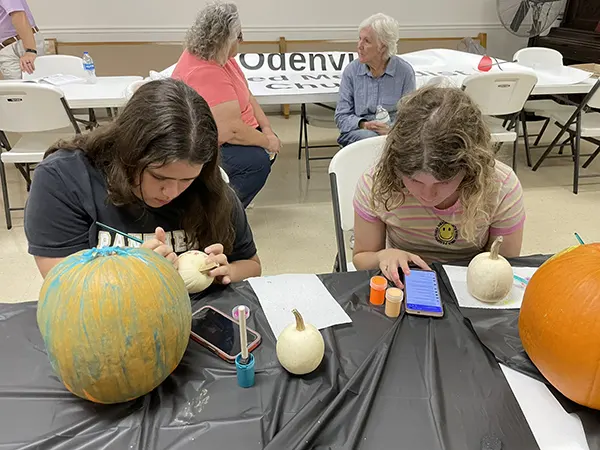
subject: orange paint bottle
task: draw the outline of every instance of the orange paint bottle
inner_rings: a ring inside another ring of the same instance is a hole
[[[370,281],[370,303],[374,305],[383,305],[385,300],[385,293],[388,283],[386,278],[382,276],[373,276]]]

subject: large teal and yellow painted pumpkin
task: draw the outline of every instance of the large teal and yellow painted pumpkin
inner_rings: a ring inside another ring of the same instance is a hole
[[[171,263],[153,251],[142,249],[109,247],[82,251],[70,256],[54,267],[47,276],[41,289],[37,313],[37,320],[52,366],[68,390],[80,397],[99,403],[119,403],[137,398],[151,391],[166,379],[180,362],[188,344],[191,325],[191,306],[189,296],[183,281]]]

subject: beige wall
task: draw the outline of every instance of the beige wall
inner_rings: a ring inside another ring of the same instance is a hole
[[[150,70],[162,70],[177,62],[183,48],[181,43],[63,43],[59,42],[57,48],[58,54],[81,56],[84,51],[88,51],[94,60],[97,75],[101,76],[122,75],[133,75],[148,76]],[[270,44],[255,44],[243,46],[243,52],[278,52],[278,44],[274,42]]]
[[[122,75],[133,75],[148,76],[150,69],[159,71],[177,62],[183,48],[181,43],[109,43],[63,43],[59,42],[57,46],[57,53],[62,54],[81,56],[85,50],[92,54],[96,67],[96,71],[99,76]],[[286,41],[286,52],[329,51],[356,51],[356,41]],[[431,48],[457,48],[461,40],[455,39],[444,40],[434,39],[424,39],[422,40],[401,40],[398,45],[398,53],[404,53]],[[249,42],[242,44],[240,51],[248,53],[257,52],[279,52],[279,41],[257,43]]]
[[[234,0],[238,4],[245,38],[250,41],[276,41],[281,35],[290,40],[356,40],[358,23],[371,14],[382,12],[394,17],[400,22],[400,30],[402,38],[474,36],[481,32],[488,33],[490,54],[503,58],[511,58],[516,50],[526,45],[527,39],[514,37],[502,27],[496,12],[496,0],[381,0],[377,2],[364,2],[356,0],[304,0],[297,2],[286,0]],[[104,0],[100,2],[73,0],[28,0],[38,25],[47,38],[57,38],[59,42],[169,42],[180,43],[199,10],[203,7],[207,0],[180,0],[173,3],[156,0]]]

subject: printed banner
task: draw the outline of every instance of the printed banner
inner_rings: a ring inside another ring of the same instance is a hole
[[[257,99],[263,98],[265,102],[278,102],[277,96],[285,97],[286,101],[290,102],[290,96],[299,98],[298,104],[304,102],[300,96],[310,94],[328,94],[324,101],[335,100],[340,84],[342,73],[345,67],[358,57],[356,52],[295,52],[291,53],[252,53],[240,54],[235,57],[248,82],[251,91]],[[461,86],[464,79],[471,74],[480,73],[477,68],[482,56],[448,49],[432,49],[397,55],[412,65],[415,72],[417,88],[435,80],[443,80],[449,85]],[[575,84],[588,79],[592,74],[579,69],[564,66],[551,71],[538,69],[534,70],[511,62],[504,62],[491,68],[491,72],[521,72],[535,73],[538,78],[537,87],[546,87]],[[172,75],[174,65],[155,75],[161,77]]]
[[[345,67],[357,57],[357,53],[331,52],[329,53],[290,53],[282,54],[278,53],[262,54],[240,54],[235,57],[248,82],[251,92],[256,96],[307,94],[322,93],[338,93],[342,73]]]
[[[328,93],[338,93],[342,73],[346,66],[358,57],[357,53],[349,52],[317,52],[301,53],[250,53],[237,55],[236,59],[248,81],[251,92],[256,96],[293,95]],[[415,72],[418,87],[437,77],[444,77],[455,81],[458,86],[466,76],[477,71],[475,66],[456,61],[454,65],[446,60],[444,65],[436,64],[437,60],[433,54],[425,62],[429,64],[414,65],[410,60],[410,54],[400,56],[413,65]]]

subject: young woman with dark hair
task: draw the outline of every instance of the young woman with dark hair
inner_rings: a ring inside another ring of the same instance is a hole
[[[223,180],[219,166],[219,151],[217,126],[208,105],[197,92],[180,81],[167,79],[147,83],[139,88],[115,121],[86,135],[80,135],[69,141],[61,141],[49,149],[43,162],[36,168],[25,212],[25,227],[29,248],[43,276],[62,259],[77,251],[97,246],[139,246],[139,244],[98,227],[95,222],[100,222],[144,240],[142,247],[150,248],[176,264],[178,254],[193,248],[204,250],[219,266],[210,274],[225,284],[261,274],[261,265],[243,207],[235,194]]]

